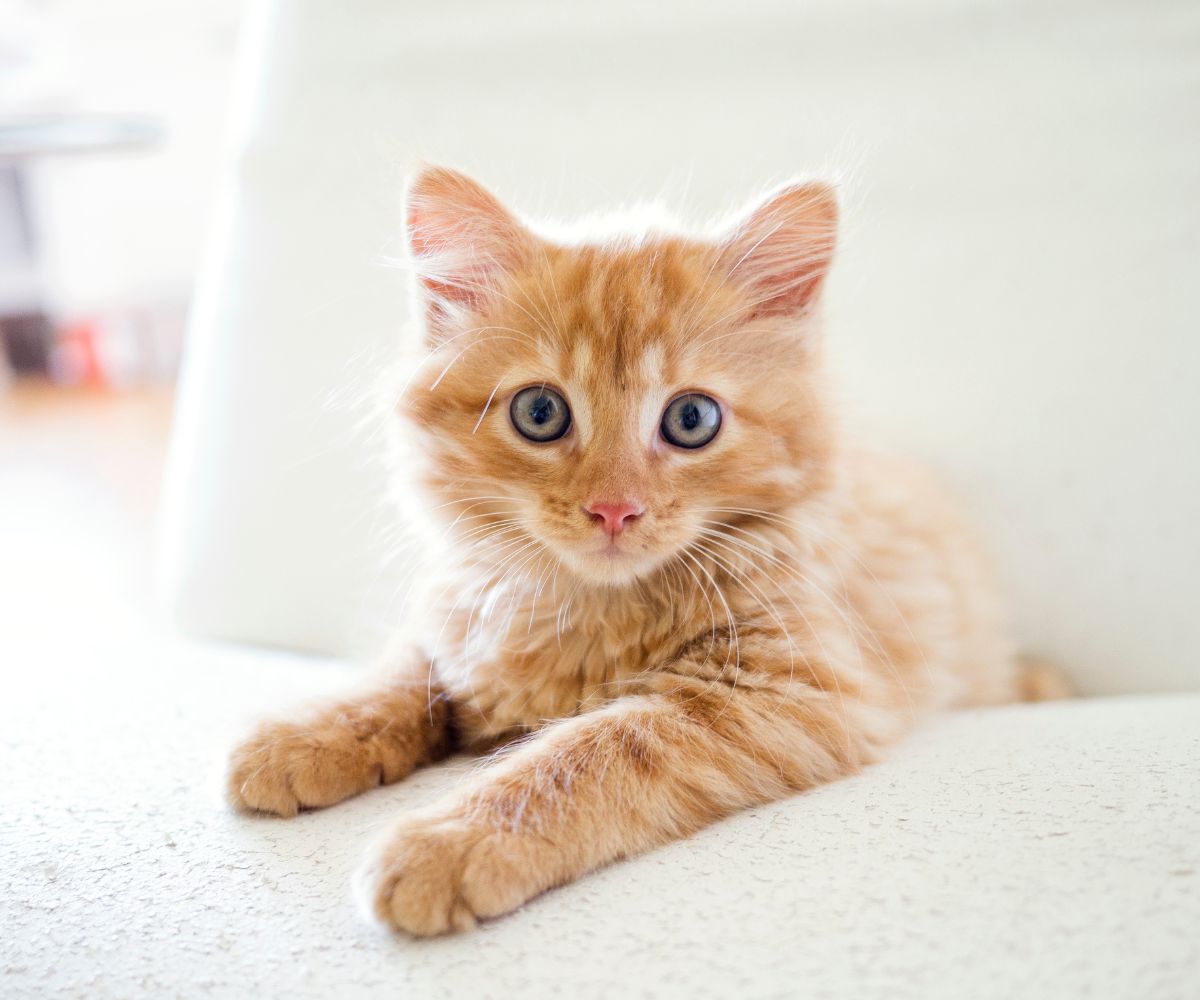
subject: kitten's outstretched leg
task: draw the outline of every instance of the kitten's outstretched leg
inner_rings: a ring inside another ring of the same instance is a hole
[[[810,688],[807,695],[786,694],[772,677],[756,689],[745,690],[745,674],[737,687],[665,677],[658,692],[622,698],[599,710],[549,726],[481,772],[471,784],[445,802],[406,818],[380,846],[362,875],[360,890],[377,919],[416,935],[429,935],[471,927],[477,920],[506,913],[537,894],[623,856],[635,854],[687,834],[743,807],[772,800],[855,770],[871,757],[867,740],[838,701]]]
[[[447,749],[447,704],[439,689],[431,684],[428,664],[416,662],[366,694],[328,704],[295,721],[262,723],[251,737],[233,750],[228,769],[227,798],[236,809],[294,816],[301,809],[328,806],[373,787],[398,781],[421,765],[442,757]]]

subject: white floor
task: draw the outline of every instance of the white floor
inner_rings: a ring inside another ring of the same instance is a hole
[[[795,800],[756,810],[692,839],[595,875],[463,937],[427,942],[391,939],[361,922],[349,895],[350,874],[367,839],[411,803],[426,799],[455,776],[445,767],[332,810],[289,821],[235,817],[222,808],[215,781],[224,735],[246,709],[328,684],[341,670],[283,656],[167,644],[139,649],[102,648],[64,671],[61,659],[32,662],[18,698],[5,698],[0,847],[3,997],[359,997],[385,989],[400,996],[635,996],[1194,997],[1200,984],[1200,696],[1134,699],[1009,709],[947,718],[867,775]]]

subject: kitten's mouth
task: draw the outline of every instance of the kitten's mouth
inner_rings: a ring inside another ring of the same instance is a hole
[[[564,561],[583,577],[602,583],[627,583],[649,572],[660,561],[657,557],[628,544],[622,539],[611,539],[606,537],[603,542],[563,553]]]

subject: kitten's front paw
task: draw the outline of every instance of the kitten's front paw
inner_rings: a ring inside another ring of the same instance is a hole
[[[377,849],[359,877],[359,894],[374,917],[386,925],[421,937],[469,929],[480,919],[498,916],[511,911],[557,882],[548,863],[551,849],[544,842],[517,834],[482,827],[460,818],[414,816],[399,825]]]
[[[226,793],[229,801],[237,810],[271,813],[286,817],[295,816],[300,809],[328,806],[380,784],[382,780],[381,767],[353,731],[331,724],[266,723],[232,752],[229,764]]]

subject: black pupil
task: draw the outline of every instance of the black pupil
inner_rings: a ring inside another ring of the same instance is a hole
[[[542,425],[552,418],[555,408],[554,401],[550,396],[541,395],[530,404],[528,414],[535,424]]]
[[[701,415],[699,407],[692,401],[688,401],[681,409],[680,418],[680,422],[683,429],[687,431],[692,431],[697,427],[701,420]]]

